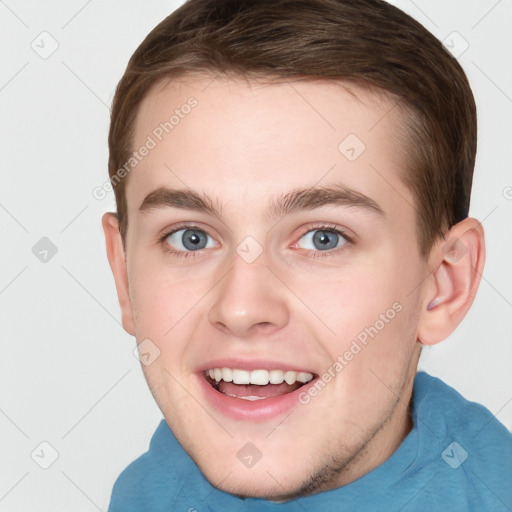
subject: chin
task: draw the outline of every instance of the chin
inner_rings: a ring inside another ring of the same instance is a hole
[[[232,494],[241,498],[261,498],[273,501],[285,501],[293,498],[297,496],[299,490],[302,486],[299,478],[291,478],[296,483],[290,482],[284,485],[279,475],[270,474],[261,469],[258,474],[249,472],[244,476],[232,474],[221,483],[208,479],[212,485],[225,492]],[[290,474],[286,477],[290,480]]]

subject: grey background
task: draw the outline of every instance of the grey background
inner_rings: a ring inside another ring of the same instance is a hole
[[[147,33],[182,2],[101,0],[41,1],[0,0],[1,73],[0,78],[0,216],[2,241],[0,255],[0,511],[91,511],[107,509],[112,484],[122,469],[147,448],[150,437],[162,417],[147,388],[134,352],[135,340],[122,330],[115,288],[106,257],[100,219],[103,212],[114,209],[113,193],[98,201],[92,191],[107,180],[107,136],[110,102],[128,59]],[[512,216],[512,66],[512,0],[444,1],[393,1],[453,47],[472,84],[479,111],[479,147],[470,214],[484,223],[488,255],[480,289],[472,310],[449,340],[424,352],[420,367],[442,378],[468,398],[487,406],[508,428],[512,428],[512,259],[510,220]]]

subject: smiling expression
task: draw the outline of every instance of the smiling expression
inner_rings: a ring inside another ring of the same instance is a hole
[[[126,264],[130,309],[123,315],[123,326],[141,342],[150,343],[160,355],[143,369],[152,392],[174,434],[212,484],[232,494],[282,500],[343,485],[363,475],[389,457],[411,428],[407,407],[419,352],[416,328],[424,292],[419,284],[426,272],[426,263],[419,253],[413,195],[399,177],[407,168],[402,116],[389,99],[353,87],[352,94],[339,84],[307,81],[264,84],[233,79],[190,76],[154,87],[140,105],[132,146],[140,148],[168,117],[193,97],[197,102],[168,132],[157,131],[161,137],[129,175],[126,189],[128,209]],[[247,465],[247,456],[257,462]]]

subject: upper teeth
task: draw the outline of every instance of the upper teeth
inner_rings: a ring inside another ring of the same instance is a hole
[[[290,385],[296,382],[306,383],[313,379],[313,374],[305,372],[274,370],[269,371],[262,369],[250,371],[226,368],[215,368],[207,371],[208,375],[217,382],[223,380],[226,382],[232,382],[236,384],[254,384],[259,385],[276,384],[280,384],[284,381]]]

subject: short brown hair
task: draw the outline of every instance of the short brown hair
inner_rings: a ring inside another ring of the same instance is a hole
[[[352,84],[366,89],[383,91],[397,98],[406,112],[408,143],[404,150],[411,164],[402,178],[411,191],[415,200],[417,231],[421,253],[425,256],[436,240],[448,228],[467,217],[476,152],[476,106],[466,75],[457,61],[430,32],[404,12],[382,0],[189,0],[153,29],[133,54],[114,95],[109,136],[109,175],[114,187],[121,234],[124,243],[128,225],[125,189],[127,178],[113,182],[117,172],[131,157],[133,133],[139,105],[153,85],[159,80],[199,72],[247,77],[262,77],[284,79],[324,79]]]

